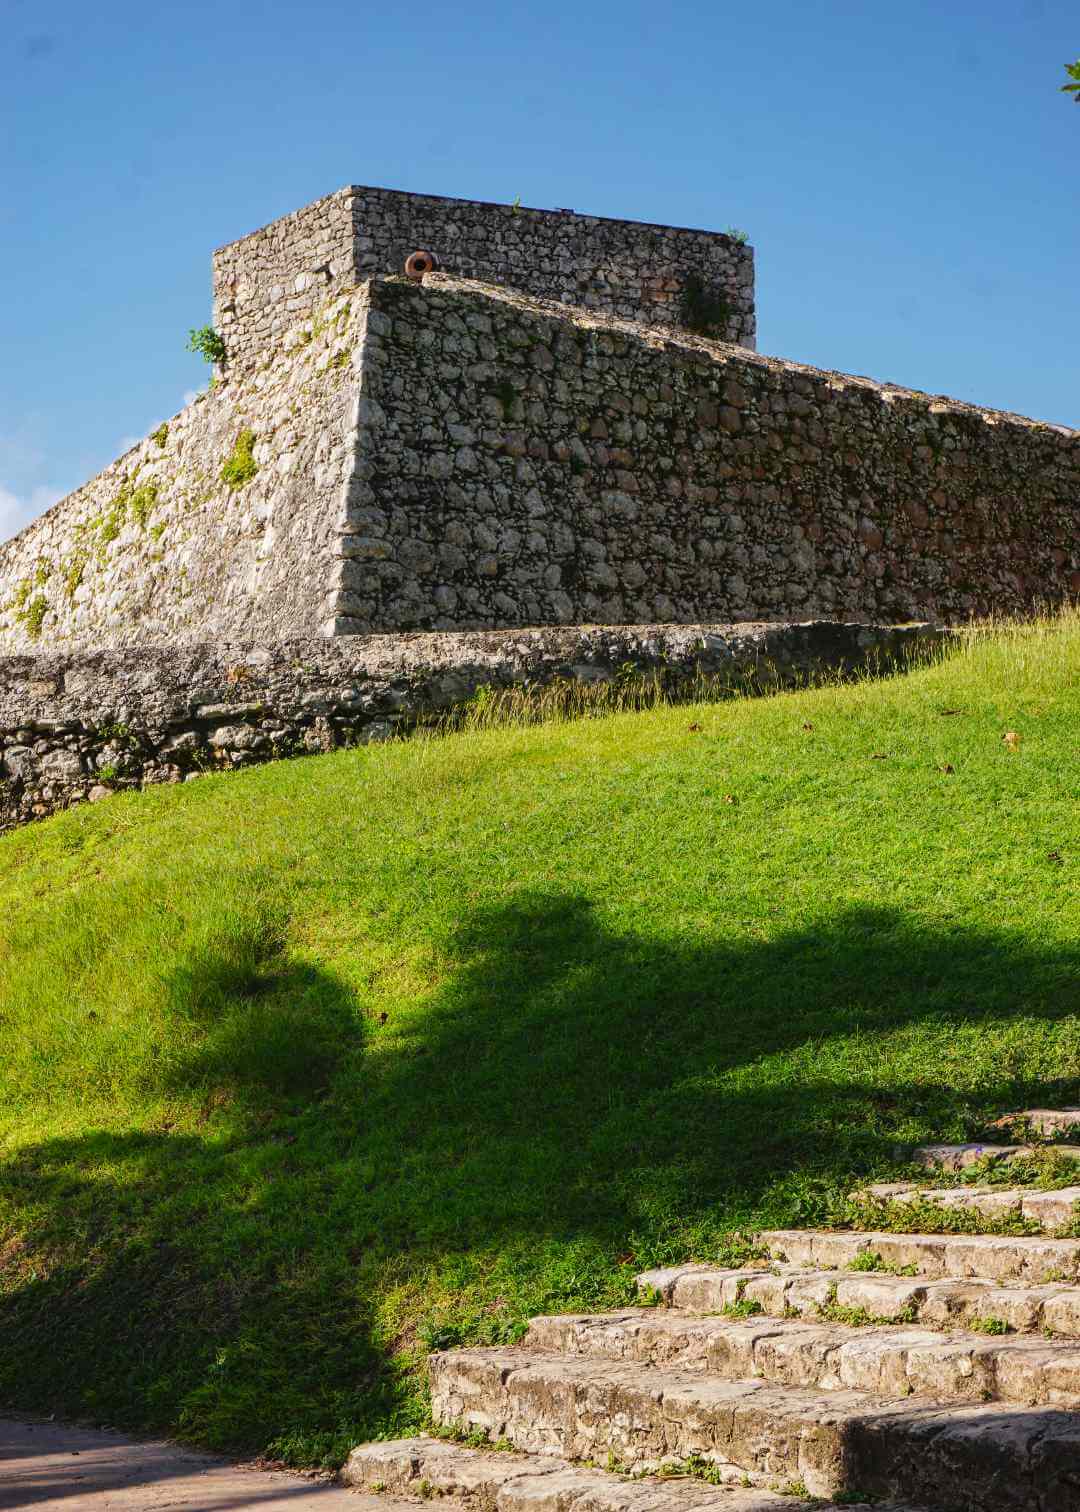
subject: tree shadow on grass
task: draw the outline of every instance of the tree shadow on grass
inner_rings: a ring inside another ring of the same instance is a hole
[[[1011,1106],[1076,1101],[1080,1083],[1072,1071],[1080,950],[1039,952],[1007,934],[936,931],[891,910],[857,910],[772,938],[618,936],[604,928],[585,899],[530,895],[465,918],[454,943],[454,968],[391,1053],[367,1036],[361,1007],[344,985],[307,966],[227,980],[200,963],[216,994],[196,1050],[162,1071],[162,1090],[209,1089],[206,1133],[100,1133],[45,1141],[2,1163],[0,1191],[13,1236],[0,1269],[0,1403],[190,1434],[209,1446],[331,1457],[361,1438],[415,1426],[420,1400],[391,1357],[402,1345],[507,1338],[525,1312],[623,1302],[636,1268],[717,1253],[733,1227],[821,1222],[852,1181],[895,1164],[897,1138],[961,1137],[977,1117]],[[964,1054],[981,1060],[966,1092],[948,1085],[949,1043],[974,1029]],[[1035,1036],[1056,1024],[1060,1044],[1027,1058],[1018,1020]],[[391,1287],[405,1288],[398,1312],[383,1308]]]

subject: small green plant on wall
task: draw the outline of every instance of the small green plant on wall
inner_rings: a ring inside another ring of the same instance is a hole
[[[242,487],[256,475],[259,468],[253,454],[255,434],[250,428],[245,428],[238,435],[231,454],[223,461],[220,473],[221,480],[232,490]]]
[[[227,358],[226,346],[223,338],[209,325],[190,329],[187,350],[203,357],[206,362],[222,366]]]
[[[690,331],[700,335],[724,339],[732,312],[732,307],[723,294],[706,286],[698,274],[691,274],[683,285],[681,301],[681,324]]]

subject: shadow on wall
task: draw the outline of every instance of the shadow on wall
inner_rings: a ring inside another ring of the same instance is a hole
[[[461,1338],[499,1342],[525,1312],[593,1307],[625,1301],[634,1269],[714,1251],[736,1224],[820,1222],[854,1175],[888,1164],[900,1129],[931,1137],[965,1114],[968,1098],[941,1082],[940,1034],[976,1024],[989,1036],[1018,1016],[1054,1024],[1076,1014],[1080,950],[1038,952],[1005,934],[935,931],[891,910],[857,910],[769,941],[655,940],[608,932],[583,899],[553,893],[466,915],[456,936],[454,969],[395,1044],[367,1033],[361,1004],[338,981],[280,956],[244,977],[208,961],[175,963],[174,980],[212,981],[198,1052],[157,1077],[160,1105],[203,1098],[205,1133],[171,1133],[167,1111],[153,1132],[102,1132],[43,1140],[0,1167],[0,1203],[17,1238],[0,1250],[1,1401],[138,1427],[177,1428],[218,1447],[342,1452],[361,1438],[415,1427],[418,1410],[392,1354]],[[980,1108],[1077,1097],[1078,1081],[1026,1081],[1015,1075],[1005,1047],[981,1087]],[[416,1333],[432,1277],[473,1299],[444,1340]],[[898,1079],[885,1040],[908,1033],[930,1035],[935,1080]],[[378,1313],[392,1287],[405,1287],[401,1312]]]

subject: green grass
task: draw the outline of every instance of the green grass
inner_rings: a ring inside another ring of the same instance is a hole
[[[979,638],[946,662],[881,682],[369,747],[121,797],[0,838],[0,1404],[176,1433],[207,1445],[332,1463],[363,1437],[406,1431],[425,1419],[422,1360],[428,1345],[516,1339],[530,1313],[626,1304],[636,1269],[694,1258],[745,1257],[755,1227],[828,1223],[856,1182],[893,1175],[898,1145],[963,1138],[1003,1109],[1078,1100],[1080,624],[1074,619]]]

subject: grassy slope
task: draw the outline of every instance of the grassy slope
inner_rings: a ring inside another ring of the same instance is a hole
[[[422,1421],[421,1356],[431,1343],[512,1339],[529,1312],[622,1302],[639,1265],[724,1254],[733,1229],[826,1219],[855,1174],[895,1170],[898,1141],[963,1136],[986,1111],[1080,1094],[1077,1010],[1080,722],[1080,623],[1005,636],[903,679],[744,701],[358,750],[115,800],[0,839],[0,1338],[0,1402],[182,1432],[206,1444],[333,1459],[360,1438]]]

